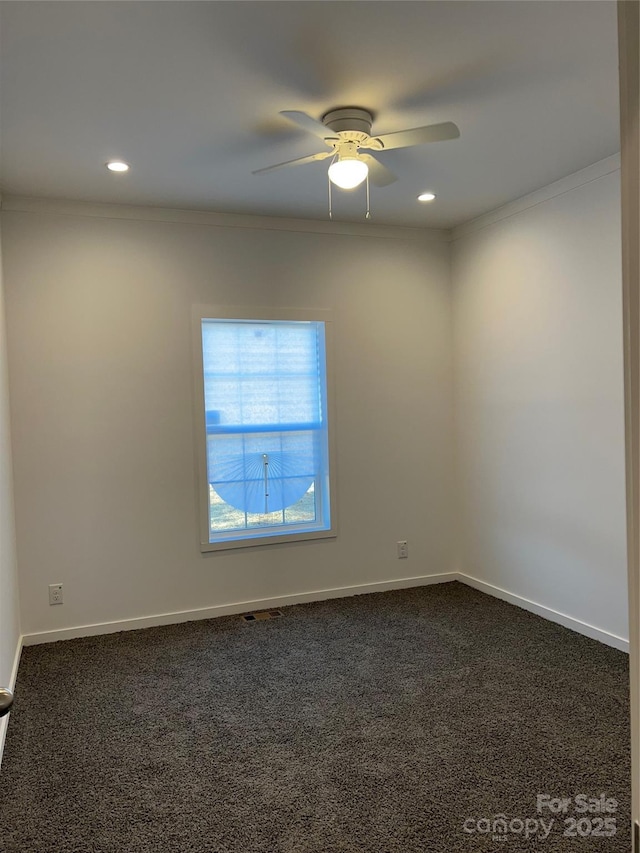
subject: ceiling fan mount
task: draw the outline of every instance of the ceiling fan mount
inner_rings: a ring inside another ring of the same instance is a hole
[[[355,107],[342,107],[333,109],[324,114],[321,122],[335,133],[346,132],[358,132],[370,136],[373,117],[371,113],[363,108]]]
[[[335,149],[339,151],[343,143],[354,143],[357,148],[368,148],[372,150],[382,150],[382,144],[371,136],[371,129],[373,121],[373,115],[368,111],[360,107],[334,108],[322,117],[322,123],[335,134],[335,142],[333,137],[324,137],[327,143],[332,142]]]

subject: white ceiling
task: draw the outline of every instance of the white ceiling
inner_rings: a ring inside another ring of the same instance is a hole
[[[401,179],[386,188],[371,188],[372,219],[376,223],[449,228],[619,151],[616,2],[517,2],[446,2],[375,0],[300,2],[55,2],[1,2],[1,181],[6,194],[321,219],[327,219],[327,163],[315,163],[253,177],[251,170],[321,150],[324,144],[277,116],[280,110],[303,110],[318,118],[337,105],[363,106],[375,112],[375,134],[444,121],[457,123],[462,138],[378,155]],[[364,190],[334,194],[334,219],[356,220],[364,217]],[[103,165],[115,157],[133,164],[128,175],[112,175]],[[438,193],[437,202],[418,205],[414,196],[426,188]]]

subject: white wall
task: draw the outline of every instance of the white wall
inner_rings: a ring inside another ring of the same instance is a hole
[[[597,178],[592,168],[550,189],[520,204],[521,211],[491,224],[495,216],[482,221],[453,243],[456,414],[458,443],[458,476],[460,528],[459,569],[466,574],[619,637],[627,638],[625,497],[619,172],[604,163]]]
[[[2,211],[9,329],[17,525],[24,634],[450,571],[452,549],[451,477],[452,453],[449,254],[446,242],[234,228],[34,212]],[[193,427],[190,305],[206,302],[330,309],[336,314],[338,539],[202,555],[198,546]],[[63,582],[65,604],[48,606],[47,584]],[[410,559],[397,560],[395,542],[409,540]]]
[[[443,241],[409,239],[404,232],[334,233],[265,230],[105,216],[106,207],[37,203],[3,211],[18,540],[24,633],[28,634],[259,600],[436,575],[458,569],[484,586],[567,616],[570,624],[592,626],[598,635],[627,638],[619,173],[608,160],[456,231],[452,249]],[[333,309],[336,321],[339,535],[337,540],[202,555],[198,548],[191,377],[190,306],[205,302]],[[65,605],[48,607],[47,584],[64,582]],[[454,509],[452,387],[457,427],[457,503]],[[395,541],[409,539],[410,560],[396,560]],[[455,374],[451,354],[451,319],[454,323]]]
[[[6,329],[4,307],[4,292],[2,278],[2,260],[0,255],[0,686],[12,688],[19,650],[20,628],[16,563],[14,512],[12,489],[12,469],[6,345]],[[2,754],[7,717],[0,721],[0,759]]]

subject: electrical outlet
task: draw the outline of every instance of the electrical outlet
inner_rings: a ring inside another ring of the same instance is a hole
[[[408,558],[408,543],[405,539],[397,542],[397,558],[402,559]]]
[[[57,584],[49,584],[49,605],[56,605],[63,604],[63,583]]]

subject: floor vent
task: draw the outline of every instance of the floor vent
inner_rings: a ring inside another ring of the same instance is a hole
[[[259,611],[246,614],[242,616],[243,621],[249,622],[262,621],[282,617],[282,612],[278,610],[270,610],[266,611]]]

